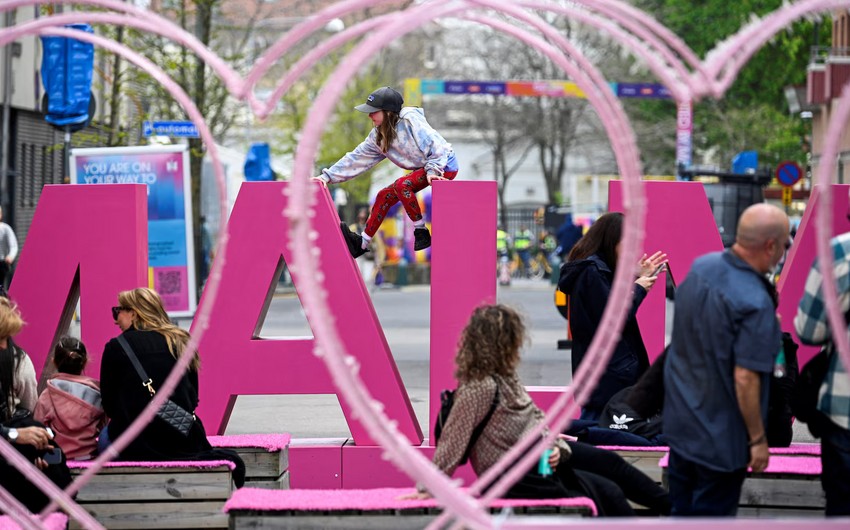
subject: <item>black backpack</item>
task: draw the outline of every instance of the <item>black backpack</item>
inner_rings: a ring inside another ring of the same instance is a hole
[[[433,429],[433,435],[436,447],[438,445],[442,432],[443,427],[447,422],[454,403],[454,399],[456,390],[443,390],[441,393],[441,407]],[[473,431],[460,463],[461,466],[468,461],[471,450],[477,441],[495,411],[498,404],[499,396],[499,389],[497,381],[496,389],[491,406],[488,412],[481,422],[477,425]]]
[[[628,397],[633,387],[629,386],[614,394],[605,406],[600,417],[598,425],[600,427],[638,435],[651,440],[662,433],[662,422],[660,413],[649,417],[644,417],[628,404]]]

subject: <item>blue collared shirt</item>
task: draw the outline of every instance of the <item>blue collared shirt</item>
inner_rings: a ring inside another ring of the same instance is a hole
[[[831,334],[828,326],[825,303],[822,289],[823,277],[816,260],[809,274],[794,323],[797,334],[804,344],[821,345],[830,340]],[[838,353],[834,352],[831,356],[828,370],[823,384],[820,389],[818,408],[838,425],[846,429],[850,429],[850,378]],[[836,280],[839,305],[846,316],[850,307],[850,232],[834,237],[830,244],[833,252],[833,274]]]
[[[665,396],[663,418],[665,436],[673,450],[687,460],[719,472],[729,472],[745,468],[749,460],[748,433],[740,410],[735,387],[734,370],[739,367],[759,373],[761,382],[760,401],[762,420],[766,421],[768,402],[769,378],[781,342],[781,333],[772,296],[759,273],[733,253],[729,250],[702,256],[695,261],[688,275],[677,291],[672,340],[664,370]]]

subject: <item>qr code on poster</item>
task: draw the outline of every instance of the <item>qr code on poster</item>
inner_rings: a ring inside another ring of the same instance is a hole
[[[157,271],[157,280],[158,290],[161,295],[175,294],[182,292],[182,276],[180,271],[170,270],[172,271]]]

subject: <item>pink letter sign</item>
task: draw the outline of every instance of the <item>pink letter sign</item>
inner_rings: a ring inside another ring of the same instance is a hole
[[[281,258],[291,263],[291,255],[287,245],[288,221],[282,214],[286,206],[285,182],[243,183],[228,224],[230,237],[218,295],[210,316],[210,325],[203,337],[200,347],[202,362],[200,393],[200,414],[223,433],[237,394],[337,394],[325,364],[313,354],[314,339],[300,337],[271,340],[257,338],[257,328],[265,317],[280,270]],[[398,422],[398,429],[414,444],[421,444],[423,436],[365,286],[340,231],[339,220],[329,194],[319,193],[313,225],[318,234],[315,244],[320,251],[330,309],[335,316],[340,336],[348,352],[359,361],[361,376],[375,398],[383,403],[388,416]],[[375,445],[365,428],[353,417],[346,403],[340,402],[352,434],[357,445]],[[302,274],[319,273],[303,270]]]
[[[647,207],[644,248],[648,254],[659,250],[666,252],[669,257],[669,271],[677,283],[682,283],[694,260],[705,253],[722,250],[723,246],[702,184],[698,182],[679,182],[645,181]],[[666,278],[662,276],[641,305],[638,315],[639,324],[645,341],[649,357],[652,362],[663,351],[665,326],[665,291],[663,282]],[[623,211],[622,194],[622,181],[609,182],[609,211]]]
[[[87,374],[99,378],[100,355],[106,342],[120,333],[110,314],[109,308],[117,304],[117,292],[147,285],[147,205],[146,186],[133,184],[76,186],[66,185],[47,185],[42,191],[10,291],[10,297],[19,305],[26,324],[17,339],[31,357],[37,369],[41,368],[52,346],[68,328],[79,295],[81,299],[82,339],[91,356]]]
[[[454,360],[461,331],[466,325],[473,310],[479,305],[496,303],[496,222],[497,186],[495,182],[456,181],[452,182],[435,182],[433,189],[433,237],[431,285],[430,419],[436,419],[440,406],[440,394],[443,389],[454,389],[457,385],[454,376]]]

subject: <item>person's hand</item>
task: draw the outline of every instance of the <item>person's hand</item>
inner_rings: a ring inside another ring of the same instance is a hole
[[[40,450],[46,450],[49,446],[49,442],[52,438],[46,429],[39,427],[26,427],[17,429],[18,436],[14,443],[21,445],[31,445]]]
[[[12,264],[13,260],[11,257],[6,257],[5,260],[6,263],[10,265]]]
[[[438,175],[432,174],[427,174],[426,177],[429,185],[431,185],[433,180],[447,180],[446,178]]]
[[[39,469],[43,471],[47,469],[48,468],[48,464],[41,458],[36,458],[34,462],[34,465]]]
[[[653,286],[657,280],[657,276],[641,276],[634,282],[641,286],[648,292]]]
[[[415,492],[403,495],[398,497],[398,500],[427,500],[432,498],[432,496],[429,492],[425,492],[413,491]]]
[[[749,467],[755,472],[761,472],[765,470],[769,462],[769,446],[765,438],[761,443],[754,445],[750,447],[750,458]]]
[[[328,187],[328,183],[322,177],[318,176],[313,176],[315,177],[311,177],[311,180],[320,183],[326,188]]]
[[[559,462],[560,458],[560,450],[558,446],[554,445],[551,450],[549,455],[548,462],[551,469],[555,471]]]
[[[667,254],[660,251],[658,251],[648,257],[645,253],[638,263],[638,277],[648,277],[653,275],[653,274],[662,264],[667,263]]]

